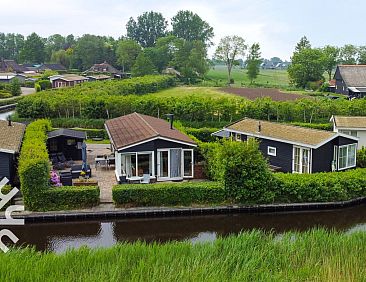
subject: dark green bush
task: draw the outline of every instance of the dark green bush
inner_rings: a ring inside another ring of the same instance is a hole
[[[212,136],[212,132],[213,133],[219,130],[218,128],[209,128],[203,127],[205,128],[185,128],[185,130],[184,130],[186,134],[191,135],[198,139],[199,141],[204,142],[212,142],[216,140],[216,137]]]
[[[46,79],[42,80],[38,80],[37,82],[41,88],[41,90],[45,90],[53,88],[52,87],[52,82],[51,84],[50,80]]]
[[[113,187],[113,200],[118,205],[149,206],[184,206],[198,204],[221,204],[225,202],[225,191],[221,183],[215,182],[183,182],[181,183],[160,183],[147,185],[145,184],[139,184],[117,185]]]
[[[13,95],[9,92],[5,90],[0,90],[0,99],[9,98],[13,97],[11,96]]]
[[[281,173],[275,174],[277,184],[275,200],[277,202],[285,203],[308,202],[316,202],[337,201],[346,200],[363,196],[366,196],[366,170],[362,169],[356,169],[343,172],[320,173],[308,174],[285,174]]]
[[[25,81],[24,86],[25,87],[30,88],[34,88],[35,86],[35,82],[33,81]]]
[[[331,123],[311,123],[295,122],[290,123],[297,126],[312,128],[313,129],[315,129],[331,131],[333,130],[333,124]]]
[[[366,168],[366,148],[364,147],[361,148],[361,149],[357,151],[357,158],[356,156],[357,163],[357,167],[364,168]]]
[[[34,85],[36,92],[40,92],[42,89],[39,83],[35,83],[35,87]]]
[[[42,196],[43,205],[39,208],[44,211],[57,210],[64,210],[85,208],[94,206],[98,205],[100,192],[99,187],[95,186],[65,186],[63,187],[53,187],[44,192]]]

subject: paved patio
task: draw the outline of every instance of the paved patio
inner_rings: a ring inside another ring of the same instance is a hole
[[[92,169],[92,178],[97,180],[100,188],[100,203],[113,203],[112,196],[112,187],[117,184],[114,170],[114,166],[108,167],[101,166],[95,167],[95,158],[98,156],[110,155],[111,153],[110,144],[87,144],[87,160]]]

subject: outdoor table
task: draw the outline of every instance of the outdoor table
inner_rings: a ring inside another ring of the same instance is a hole
[[[108,164],[108,160],[107,159],[103,157],[101,157],[97,158],[99,157],[95,158],[95,167],[97,170],[97,165],[104,166],[107,168]]]

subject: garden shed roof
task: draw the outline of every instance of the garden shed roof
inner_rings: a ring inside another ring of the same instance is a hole
[[[18,153],[19,153],[24,133],[26,127],[24,124],[12,122],[10,126],[8,121],[0,120],[0,152],[11,153],[11,154]]]
[[[105,125],[111,140],[111,141],[117,149],[121,149],[149,141],[156,138],[167,139],[170,141],[196,146],[196,143],[189,137],[173,127],[171,130],[170,123],[164,120],[154,117],[141,114],[135,112],[135,113],[130,114],[106,121]]]

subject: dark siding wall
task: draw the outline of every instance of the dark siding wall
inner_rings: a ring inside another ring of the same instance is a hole
[[[322,146],[317,149],[313,149],[312,152],[312,171],[313,173],[318,172],[330,172],[332,167],[331,167],[333,159],[334,147],[334,146],[336,142],[334,139],[333,141],[329,142]]]
[[[49,143],[51,139],[48,140],[48,150],[50,154],[59,152],[63,152],[66,158],[68,159],[77,160],[81,160],[82,158],[82,150],[77,148],[77,143],[79,142],[83,143],[83,139],[71,138],[63,136],[58,137],[51,138],[58,141],[57,142],[57,152],[50,152],[50,148]],[[75,145],[67,145],[67,140],[69,139],[74,139],[75,141]]]
[[[276,166],[280,167],[282,172],[292,172],[292,165],[293,149],[293,145],[276,141],[269,140],[263,139],[259,139],[260,143],[259,147],[264,157],[267,158],[270,164]],[[277,148],[276,149],[276,156],[270,156],[267,154],[268,150],[268,146]]]
[[[357,141],[355,141],[355,140],[344,137],[339,137],[335,139],[335,145],[340,146],[344,145],[357,143]]]
[[[335,94],[336,93],[341,94],[348,95],[348,88],[346,84],[345,84],[343,79],[340,73],[338,67],[335,74],[336,84]]]
[[[12,169],[13,165],[13,155],[11,154],[4,153],[0,152],[0,180],[5,177],[6,177],[10,180],[12,179],[13,173]]]

